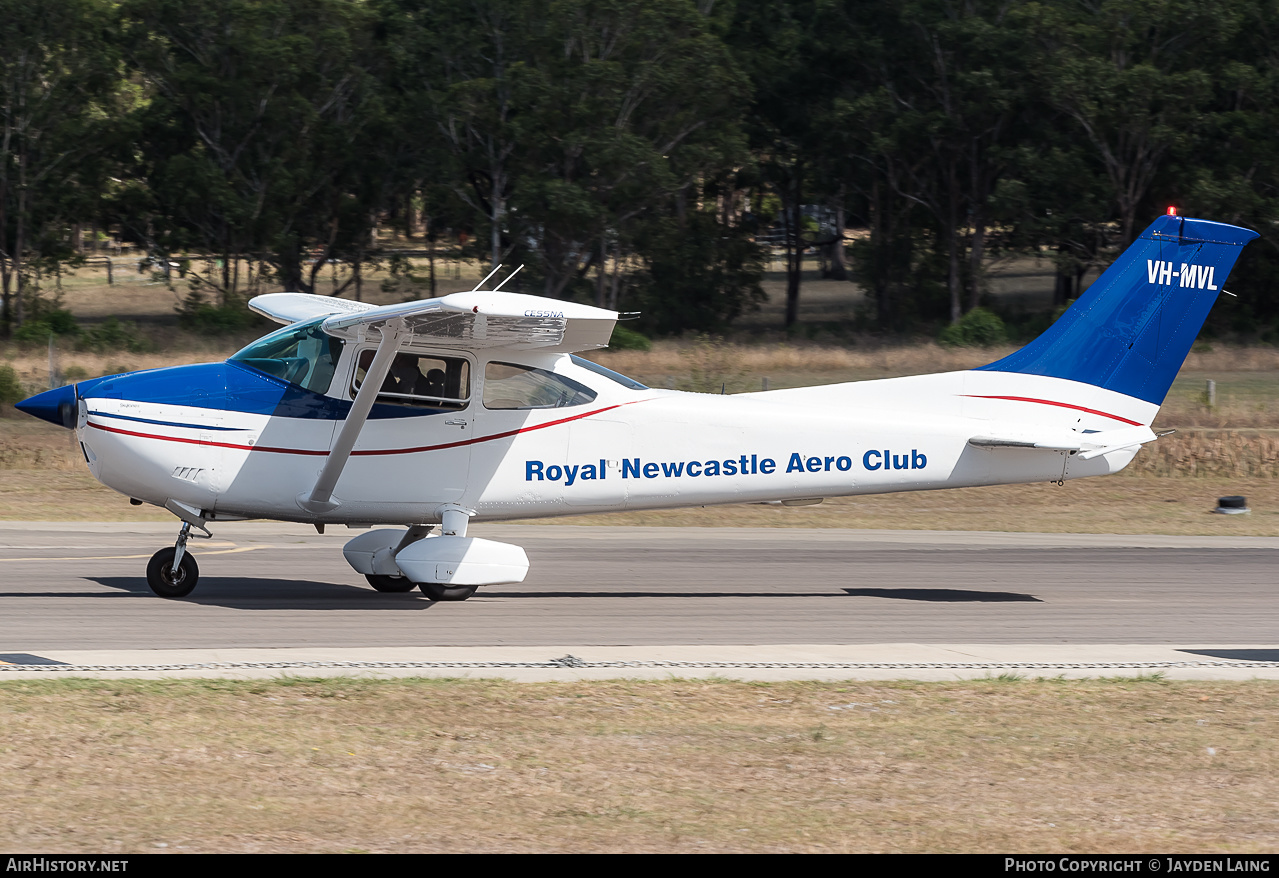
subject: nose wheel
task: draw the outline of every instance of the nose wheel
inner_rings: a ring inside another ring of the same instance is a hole
[[[186,544],[191,535],[191,522],[184,522],[174,546],[162,549],[153,555],[147,566],[147,583],[154,593],[163,598],[180,598],[189,595],[199,581],[199,570],[196,561],[186,550]],[[205,528],[200,529],[205,530],[204,537],[211,536]]]
[[[198,566],[194,558],[189,554],[184,553],[174,569],[176,547],[167,547],[154,554],[147,566],[147,583],[154,593],[163,598],[179,598],[187,596],[196,586],[199,576]]]

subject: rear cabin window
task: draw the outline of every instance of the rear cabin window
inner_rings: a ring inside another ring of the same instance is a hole
[[[626,376],[577,355],[570,355],[571,361],[578,366],[607,378],[629,389],[636,390],[648,390],[647,386]]]
[[[470,397],[470,363],[466,359],[401,352],[395,356],[376,401],[382,403],[451,409],[465,409]],[[376,353],[374,349],[360,351],[351,387],[352,399],[358,391]]]
[[[499,410],[558,408],[586,404],[596,399],[596,392],[573,380],[546,370],[505,363],[491,362],[485,365],[483,400],[484,408]]]

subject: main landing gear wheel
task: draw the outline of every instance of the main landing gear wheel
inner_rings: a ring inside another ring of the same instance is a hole
[[[431,583],[423,582],[418,585],[423,594],[434,601],[464,601],[474,595],[477,589],[476,585],[451,585],[440,583]]]
[[[384,575],[367,574],[366,578],[372,587],[379,592],[388,593],[405,593],[414,589],[417,584],[404,577],[395,577]]]
[[[176,547],[166,547],[153,555],[147,567],[147,583],[154,593],[163,598],[180,598],[189,595],[196,585],[199,577],[198,565],[190,554],[184,554],[175,574],[173,570],[173,560],[176,553]]]

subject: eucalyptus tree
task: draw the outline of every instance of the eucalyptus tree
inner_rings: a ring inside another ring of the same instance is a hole
[[[330,257],[359,258],[375,222],[384,192],[377,177],[368,173],[366,143],[381,117],[378,82],[370,71],[372,22],[366,5],[345,0],[221,0],[192,4],[177,0],[125,0],[121,12],[130,58],[148,99],[139,112],[138,176],[149,196],[145,204],[124,219],[149,250],[163,257],[177,248],[195,247],[221,256],[221,269],[201,278],[224,297],[238,290],[241,255],[270,268],[286,289],[313,291],[316,274]]]
[[[417,157],[423,173],[440,172],[437,178],[472,215],[472,222],[487,231],[486,254],[492,266],[504,261],[520,240],[519,217],[511,217],[510,203],[527,130],[528,107],[537,94],[539,47],[543,43],[544,15],[528,0],[383,0],[377,6],[385,32],[393,90],[401,102],[406,132],[423,148]]]
[[[802,210],[813,186],[814,169],[822,152],[823,130],[819,123],[823,110],[838,94],[825,74],[827,70],[820,58],[823,46],[839,38],[826,30],[838,20],[840,5],[830,0],[743,0],[735,5],[728,37],[739,63],[751,78],[751,100],[747,115],[747,132],[762,179],[779,200],[787,279],[785,325],[789,327],[797,323],[804,251],[812,242],[804,236]]]
[[[1046,98],[1072,121],[1074,132],[1090,146],[1108,183],[1120,233],[1119,247],[1126,246],[1136,234],[1141,217],[1153,211],[1150,199],[1170,160],[1199,148],[1214,110],[1214,77],[1233,52],[1243,22],[1243,0],[1207,5],[1186,0],[1053,0],[1027,8],[1029,30],[1045,50],[1040,70]],[[1211,154],[1200,154],[1199,159],[1211,163]]]
[[[900,194],[932,214],[945,264],[950,320],[956,323],[964,311],[977,307],[983,291],[982,274],[991,219],[991,197],[1008,164],[1009,153],[1025,103],[1021,38],[1008,19],[1008,2],[978,2],[952,3],[947,0],[917,0],[899,5],[900,18],[893,29],[902,36],[888,48],[888,63],[879,69],[879,84],[894,107],[895,142],[913,157],[899,163],[902,178],[894,184]]]
[[[17,0],[0,0],[0,288],[3,294],[3,325],[5,333],[25,318],[24,294],[31,262],[71,255],[67,228],[92,212],[98,197],[108,181],[95,161],[113,140],[111,128],[121,111],[122,85],[117,48],[110,39],[110,4],[104,0],[50,0],[34,3]]]
[[[690,0],[657,0],[643,5],[610,0],[557,0],[543,5],[524,0],[385,0],[391,53],[405,99],[418,105],[420,138],[444,153],[445,171],[457,200],[470,207],[474,225],[486,231],[485,254],[493,265],[517,253],[530,263],[528,274],[548,296],[566,296],[596,268],[596,300],[606,299],[605,265],[611,253],[615,270],[637,237],[631,225],[652,212],[678,211],[679,194],[689,195],[697,182],[746,157],[737,126],[747,87],[715,31],[715,20]]]
[[[558,0],[547,8],[547,53],[538,71],[538,99],[534,104],[516,200],[527,222],[533,223],[546,294],[558,297],[593,265],[597,268],[596,296],[602,300],[606,254],[620,242],[638,219],[656,214],[681,223],[700,198],[704,183],[748,159],[740,124],[748,87],[710,21],[690,0],[658,0],[640,5],[619,0]]]
[[[1274,136],[1279,113],[1279,0],[1240,0],[1231,7],[1241,18],[1224,58],[1212,69],[1212,111],[1203,121],[1197,148],[1173,156],[1167,176],[1179,183],[1175,201],[1187,212],[1253,228],[1261,234],[1261,241],[1246,250],[1230,287],[1239,297],[1229,300],[1228,307],[1215,309],[1208,326],[1257,333],[1272,342],[1279,337],[1279,140]]]

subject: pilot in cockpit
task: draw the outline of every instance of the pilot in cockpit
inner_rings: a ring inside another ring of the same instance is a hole
[[[428,371],[425,377],[425,382],[419,382],[419,394],[437,399],[445,397],[446,374],[444,370],[436,368]]]
[[[409,395],[417,394],[417,385],[423,377],[418,367],[418,357],[401,354],[395,357],[382,387],[382,392]]]

